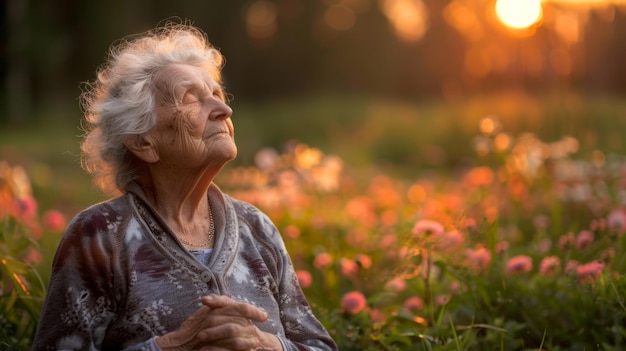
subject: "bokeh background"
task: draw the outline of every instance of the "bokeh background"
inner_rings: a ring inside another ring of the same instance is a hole
[[[626,254],[626,140],[626,0],[104,0],[0,0],[0,224],[0,337],[0,351],[6,339],[26,350],[36,324],[53,256],[66,222],[82,209],[111,195],[100,193],[80,167],[81,110],[78,98],[85,83],[92,80],[110,45],[126,36],[144,32],[168,21],[189,21],[202,29],[225,56],[224,81],[231,98],[239,157],[225,168],[217,182],[225,190],[260,207],[269,214],[283,234],[306,293],[343,350],[414,350],[418,342],[427,350],[449,349],[564,350],[619,350],[626,337]]]
[[[109,44],[126,35],[146,31],[167,19],[177,18],[191,21],[206,31],[211,42],[223,52],[228,59],[225,71],[227,86],[237,99],[253,100],[319,93],[346,93],[409,99],[443,98],[450,100],[478,93],[489,93],[506,89],[523,89],[541,93],[559,90],[574,90],[592,94],[616,94],[626,92],[626,11],[623,2],[611,0],[541,0],[542,15],[526,29],[511,29],[496,12],[496,0],[328,0],[166,1],[31,0],[27,1],[4,0],[2,23],[2,75],[4,104],[8,113],[3,115],[3,121],[16,121],[29,118],[26,104],[35,108],[48,100],[77,96],[79,83],[93,78],[95,68],[102,62]],[[504,1],[523,8],[515,15],[520,17],[541,1]]]
[[[83,206],[99,196],[92,188],[73,189],[89,180],[78,170],[81,110],[78,99],[83,83],[94,79],[98,66],[104,62],[110,45],[126,36],[147,31],[167,21],[190,21],[206,31],[210,41],[226,56],[224,75],[226,88],[231,94],[240,155],[234,164],[251,164],[257,151],[265,146],[278,148],[293,139],[336,154],[354,167],[385,169],[397,175],[413,177],[424,170],[448,171],[475,162],[480,119],[492,117],[498,129],[512,135],[529,132],[549,142],[569,135],[580,141],[580,153],[626,151],[622,136],[626,121],[626,44],[626,2],[618,0],[306,0],[188,1],[3,0],[0,21],[0,158],[25,165],[48,192],[52,182],[59,193],[51,195],[52,201]]]

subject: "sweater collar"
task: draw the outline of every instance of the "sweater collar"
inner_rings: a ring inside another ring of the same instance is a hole
[[[232,263],[239,244],[239,236],[237,223],[238,219],[233,206],[231,198],[224,195],[217,185],[212,183],[207,193],[207,199],[213,212],[213,216],[216,232],[212,256],[208,267],[214,272],[225,272]],[[124,192],[139,199],[155,220],[161,227],[164,232],[171,236],[175,236],[158,213],[147,200],[145,193],[139,184],[135,182],[132,182],[127,185]]]

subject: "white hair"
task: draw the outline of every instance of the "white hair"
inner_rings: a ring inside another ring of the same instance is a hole
[[[173,64],[183,64],[201,67],[209,72],[214,80],[221,85],[221,70],[223,63],[223,56],[208,41],[205,33],[199,29],[188,24],[170,23],[135,37],[122,40],[111,47],[107,61],[97,70],[97,80],[87,84],[87,88],[80,97],[84,113],[84,125],[85,133],[81,146],[83,168],[94,177],[94,183],[104,192],[122,191],[128,183],[138,179],[141,162],[125,147],[125,140],[130,135],[142,135],[156,125],[156,108],[157,99],[171,99],[178,84],[174,81],[164,94],[157,93],[154,80],[163,69]]]

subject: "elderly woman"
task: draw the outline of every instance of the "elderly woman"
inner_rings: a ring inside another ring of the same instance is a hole
[[[32,350],[334,350],[337,346],[313,314],[299,286],[294,270],[279,233],[268,217],[251,205],[223,194],[212,181],[223,166],[237,155],[231,114],[221,82],[222,55],[208,43],[203,32],[187,24],[171,24],[115,46],[106,65],[101,68],[96,80],[82,96],[89,129],[82,144],[84,166],[103,189],[121,191],[115,198],[84,210],[73,219],[59,245],[54,261],[50,284]]]

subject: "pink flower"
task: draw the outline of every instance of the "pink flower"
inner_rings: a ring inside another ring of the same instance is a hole
[[[532,260],[529,256],[523,255],[513,256],[507,263],[506,270],[507,275],[527,273],[532,270],[533,265],[532,264]]]
[[[42,238],[43,232],[39,222],[35,221],[31,221],[31,222],[27,224],[30,231],[30,234],[33,239],[38,240]]]
[[[66,225],[66,220],[64,215],[60,211],[56,210],[49,210],[44,213],[43,218],[43,224],[46,230],[56,233],[60,232],[64,230]]]
[[[363,254],[358,254],[357,256],[356,254],[355,260],[363,269],[367,269],[371,267],[372,265],[372,260],[370,256]]]
[[[470,187],[477,187],[486,186],[492,184],[495,177],[495,173],[491,168],[485,167],[476,167],[471,170],[464,176],[463,183]]]
[[[269,148],[264,148],[255,153],[254,160],[257,167],[262,170],[269,169],[275,166],[277,162],[278,162],[280,158],[276,150]]]
[[[347,234],[345,238],[346,238],[347,243],[352,246],[357,247],[363,246],[364,242],[368,239],[368,233],[365,229],[361,228],[352,228]]]
[[[465,237],[457,230],[453,230],[445,233],[437,243],[437,247],[441,250],[454,250],[458,248],[463,245]]]
[[[603,218],[599,218],[601,219],[595,219],[590,222],[589,229],[593,231],[603,231],[607,229],[607,220]],[[612,228],[608,228],[609,230]]]
[[[468,249],[465,251],[466,263],[469,268],[477,271],[481,271],[488,267],[491,262],[491,254],[488,250],[481,246],[480,246],[475,249]]]
[[[437,305],[442,306],[448,304],[451,298],[449,294],[443,294],[436,297],[435,301]]]
[[[605,265],[601,262],[596,261],[585,264],[579,265],[576,269],[578,280],[580,284],[588,283],[596,281],[601,275]]]
[[[414,296],[406,299],[403,304],[403,307],[408,310],[413,312],[421,310],[424,306],[424,303],[421,297]]]
[[[300,235],[300,230],[297,226],[293,225],[289,225],[285,227],[283,231],[286,236],[290,238],[298,238]]]
[[[352,291],[347,293],[342,297],[341,304],[342,309],[346,312],[350,314],[355,314],[360,312],[365,309],[366,305],[366,298],[361,292],[357,291]]]
[[[416,222],[412,230],[413,233],[417,235],[433,236],[437,236],[443,234],[445,228],[441,224],[435,221],[423,219]]]
[[[613,247],[609,247],[601,252],[600,255],[601,260],[607,262],[611,261],[614,257],[615,257],[616,253],[615,249]]]
[[[340,261],[341,270],[343,275],[347,277],[357,274],[359,268],[356,262],[352,260],[344,258],[341,258]]]
[[[570,248],[574,245],[575,245],[575,238],[574,233],[570,232],[569,231],[566,235],[562,235],[559,239],[559,248],[563,251],[564,251]]]
[[[498,255],[501,254],[509,249],[510,244],[506,241],[501,241],[497,243],[495,247],[495,251]]]
[[[379,243],[379,247],[382,248],[389,248],[396,245],[397,243],[397,235],[393,234],[385,234],[381,239]]]
[[[313,216],[310,221],[311,226],[315,229],[318,230],[323,230],[327,223],[326,219],[322,216]]]
[[[24,262],[25,262],[32,265],[38,265],[42,262],[42,257],[41,253],[37,248],[33,247],[29,247],[28,251],[24,257],[23,258]]]
[[[580,263],[574,260],[569,260],[566,265],[565,270],[566,273],[573,273],[571,272],[577,273],[577,269],[580,265]]]
[[[386,226],[390,227],[394,225],[398,222],[398,213],[394,210],[385,210],[380,216],[380,220],[383,225]]]
[[[549,256],[543,258],[540,264],[540,266],[539,270],[542,275],[547,276],[552,276],[560,267],[561,263],[559,258],[555,256]]]
[[[452,281],[450,284],[450,291],[454,293],[460,293],[462,288],[462,286],[460,282],[456,281]]]
[[[586,247],[593,242],[594,238],[594,233],[588,230],[583,230],[577,235],[575,243],[578,249],[582,249]]]
[[[319,270],[323,269],[331,265],[332,263],[332,257],[329,253],[325,252],[322,252],[315,257],[313,263],[314,267]]]
[[[399,277],[395,277],[386,283],[385,288],[388,290],[395,291],[393,292],[398,292],[402,291],[406,289],[406,281],[403,279]]]
[[[29,222],[35,219],[37,215],[37,201],[31,196],[28,195],[16,200],[16,205],[17,215],[16,213],[18,219],[24,222]]]
[[[626,230],[626,211],[623,209],[615,209],[609,213],[607,219],[608,229],[615,232],[619,234],[623,234]]]
[[[464,222],[464,226],[469,230],[471,230],[476,229],[477,225],[476,220],[472,218],[465,218],[463,222]]]
[[[372,322],[377,323],[384,322],[386,319],[386,315],[381,310],[377,309],[373,309],[371,310],[370,311],[370,317],[372,321]]]
[[[535,217],[533,221],[534,226],[538,229],[543,229],[547,228],[550,224],[551,221],[549,216],[544,215],[539,215]]]
[[[312,283],[312,276],[309,271],[303,270],[297,270],[296,273],[297,278],[301,287],[305,288],[309,287]]]
[[[371,227],[377,223],[377,217],[374,210],[375,205],[372,199],[364,196],[359,196],[361,197],[354,198],[348,201],[345,207],[345,212],[349,217],[354,219],[360,222],[368,227]]]
[[[538,251],[541,253],[545,253],[549,251],[551,249],[552,245],[552,240],[550,239],[545,239],[540,241],[538,247]]]

